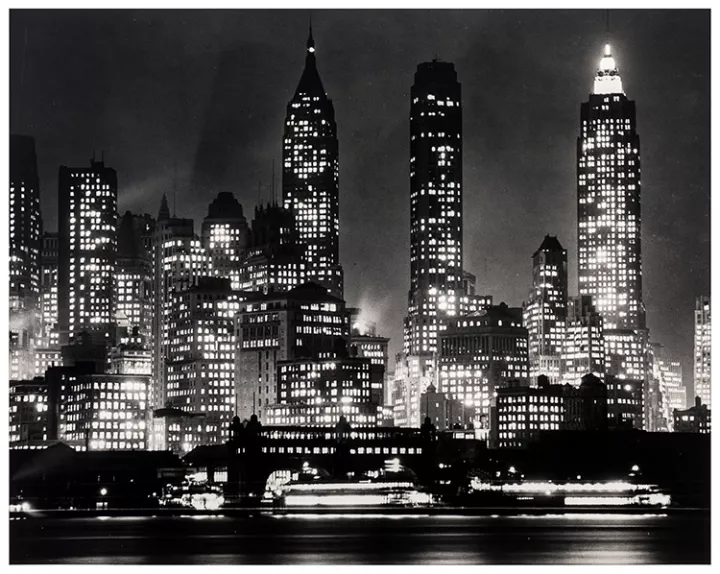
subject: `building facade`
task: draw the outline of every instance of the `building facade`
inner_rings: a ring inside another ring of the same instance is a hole
[[[363,358],[329,358],[324,360],[314,359],[297,359],[278,362],[278,385],[279,397],[278,404],[269,408],[267,412],[269,424],[273,426],[292,426],[296,425],[319,426],[331,426],[337,424],[342,415],[352,428],[374,427],[378,426],[380,418],[379,402],[373,401],[372,382],[373,374],[377,379],[378,373],[372,369],[371,359]]]
[[[171,293],[168,321],[166,399],[166,407],[206,415],[202,424],[188,426],[183,433],[182,450],[187,451],[200,445],[222,442],[223,433],[236,413],[236,399],[234,385],[234,374],[236,345],[234,326],[234,318],[240,307],[240,293],[231,290],[231,279],[206,277],[185,288],[175,288]]]
[[[696,298],[695,313],[694,359],[694,392],[696,396],[700,397],[702,403],[711,408],[711,321],[710,298],[705,296]]]
[[[563,249],[556,237],[547,235],[533,257],[533,282],[527,303],[524,307],[524,324],[528,331],[530,378],[536,378],[541,375],[547,376],[553,384],[559,382],[562,375],[562,356],[566,338],[568,288],[567,281],[567,251]]]
[[[308,280],[324,286],[335,297],[343,298],[343,272],[339,260],[339,148],[333,103],[325,91],[317,69],[315,45],[311,30],[307,45],[305,67],[294,95],[288,104],[284,128],[283,147],[283,206],[294,214],[299,243],[303,250]]]
[[[704,405],[700,397],[696,397],[695,405],[689,409],[681,410],[675,410],[673,414],[674,420],[674,428],[675,432],[683,432],[707,434],[711,432],[711,409]]]
[[[10,449],[19,448],[42,448],[46,446],[49,438],[48,403],[48,388],[43,377],[38,377],[32,380],[22,381],[10,381],[9,396],[9,445]]]

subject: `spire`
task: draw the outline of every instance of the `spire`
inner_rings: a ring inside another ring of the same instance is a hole
[[[166,195],[167,194],[163,193],[161,204],[158,216],[158,221],[166,221],[170,219],[170,214]]]
[[[604,54],[600,62],[598,71],[595,78],[593,92],[595,94],[624,94],[621,79],[617,65],[612,55],[610,43],[605,44]]]
[[[312,33],[312,23],[309,24],[309,33],[306,48],[306,54],[305,67],[296,91],[295,95],[306,94],[321,96],[325,95],[324,87],[318,73],[316,65],[316,53],[315,42]]]

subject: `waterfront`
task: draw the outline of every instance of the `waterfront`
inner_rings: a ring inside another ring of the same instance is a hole
[[[81,564],[497,564],[654,564],[663,563],[702,564],[710,561],[710,516],[708,511],[654,515],[598,513],[500,516],[339,514],[267,515],[244,517],[217,515],[42,518],[15,519],[10,521],[10,563]]]

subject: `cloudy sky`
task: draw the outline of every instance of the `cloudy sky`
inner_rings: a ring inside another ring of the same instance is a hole
[[[606,38],[606,12],[593,10],[571,11],[370,11],[314,11],[312,15],[320,75],[335,106],[340,144],[340,243],[348,303],[363,306],[382,334],[392,337],[391,351],[399,351],[409,283],[409,92],[417,64],[435,57],[455,63],[463,91],[464,137],[464,267],[477,275],[477,291],[516,306],[526,299],[531,277],[531,256],[547,232],[556,235],[569,252],[570,294],[577,292],[575,150],[581,102],[587,99]],[[196,218],[197,228],[217,190],[233,190],[250,216],[258,200],[270,200],[273,158],[279,187],[284,110],[302,73],[309,14],[308,10],[164,11],[33,11],[11,11],[11,131],[36,137],[46,230],[56,230],[58,165],[85,166],[94,150],[118,171],[120,209],[157,214],[162,192],[174,197],[177,216]],[[688,11],[612,11],[610,38],[628,96],[636,101],[641,148],[644,291],[651,337],[684,360],[685,380],[691,382],[694,296],[709,292],[710,11]]]

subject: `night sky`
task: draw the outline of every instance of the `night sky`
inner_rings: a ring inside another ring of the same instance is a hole
[[[606,38],[605,11],[335,11],[312,11],[319,72],[335,107],[340,145],[340,247],[348,304],[362,306],[381,334],[392,337],[391,352],[400,351],[409,284],[409,94],[417,64],[435,57],[455,64],[463,90],[464,142],[464,267],[477,275],[477,292],[516,307],[526,299],[531,280],[531,256],[547,233],[556,235],[569,254],[569,293],[577,293],[575,161],[581,102],[587,99]],[[172,212],[174,188],[177,216],[195,218],[197,231],[216,192],[229,189],[240,199],[249,221],[258,199],[271,200],[272,163],[275,158],[277,194],[280,198],[282,136],[285,106],[293,94],[303,69],[309,12],[284,10],[190,11],[11,11],[11,131],[36,137],[45,230],[56,230],[58,165],[85,166],[94,151],[118,172],[120,209],[157,214],[162,193],[167,191]],[[682,358],[686,384],[692,381],[694,296],[709,293],[710,268],[710,11],[612,11],[609,36],[628,97],[636,101],[641,150],[644,295],[651,337]]]

